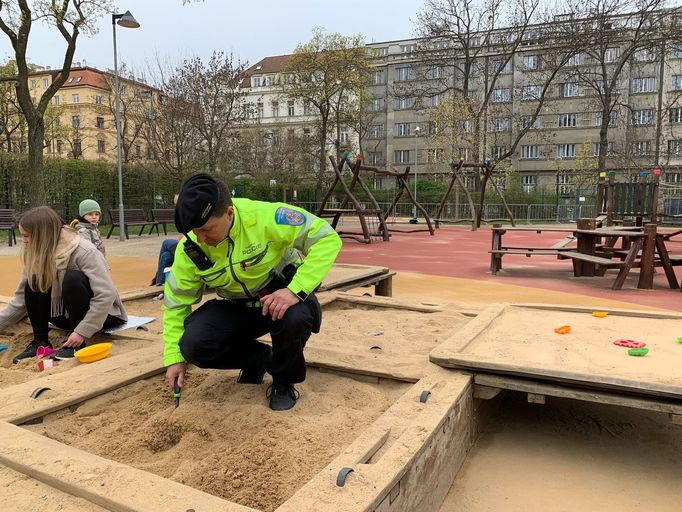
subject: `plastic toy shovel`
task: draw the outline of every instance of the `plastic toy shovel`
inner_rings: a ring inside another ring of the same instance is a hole
[[[36,351],[36,357],[40,358],[47,357],[51,355],[57,351],[54,348],[45,346],[39,346]]]

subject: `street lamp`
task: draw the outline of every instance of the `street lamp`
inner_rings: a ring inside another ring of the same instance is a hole
[[[120,95],[118,75],[116,32],[116,24],[126,28],[139,28],[140,25],[128,10],[123,14],[112,14],[113,39],[114,61],[114,90],[116,105],[115,119],[116,127],[117,149],[118,186],[119,190],[119,217],[120,241],[126,241],[123,196],[122,165],[122,151],[120,121]]]
[[[414,169],[414,192],[415,204],[417,200],[417,187],[418,165],[418,139],[421,129],[418,125],[415,128],[415,162]],[[413,207],[413,217],[410,222],[414,224],[418,223],[417,214],[417,209],[416,204]]]
[[[559,198],[560,164],[562,159],[561,156],[557,156],[556,159],[557,172],[556,173],[556,191],[555,189],[556,195],[556,223],[560,223],[559,202]]]

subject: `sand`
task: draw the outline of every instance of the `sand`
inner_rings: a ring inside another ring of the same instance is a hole
[[[563,512],[586,511],[618,512],[643,511],[671,512],[680,510],[682,491],[679,480],[682,469],[682,426],[670,425],[665,414],[552,398],[543,406],[525,403],[523,394],[505,400],[468,456],[440,510],[444,512],[481,512],[486,511],[525,512]]]
[[[235,384],[236,372],[201,370],[192,368],[179,408],[174,409],[172,397],[162,377],[141,381],[84,403],[73,413],[69,409],[47,416],[43,423],[25,427],[78,448],[169,478],[234,502],[265,511],[272,511],[330,462],[406,390],[410,384],[387,381],[371,384],[309,369],[306,382],[297,386],[302,396],[293,411],[273,414],[268,408],[265,392],[269,382],[259,386]]]

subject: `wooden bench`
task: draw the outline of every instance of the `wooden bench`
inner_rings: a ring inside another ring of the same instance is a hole
[[[16,243],[16,236],[15,232],[16,226],[16,209],[0,209],[0,230],[4,229],[8,229],[8,245],[11,246]]]
[[[129,239],[128,228],[130,226],[141,226],[138,236],[142,235],[145,227],[151,224],[150,234],[157,223],[153,221],[148,221],[143,209],[124,209],[124,220],[125,224],[123,227],[126,239]],[[118,209],[110,209],[108,210],[111,222],[111,227],[106,237],[107,239],[110,238],[115,226],[120,226],[120,213]]]
[[[163,226],[164,235],[167,235],[167,224],[174,224],[175,218],[174,213],[174,209],[152,209],[152,219],[156,225],[152,226],[152,230],[156,228],[158,236],[159,234],[159,225]]]

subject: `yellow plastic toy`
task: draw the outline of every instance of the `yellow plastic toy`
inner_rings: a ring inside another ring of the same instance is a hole
[[[81,363],[88,363],[97,361],[106,358],[110,353],[112,343],[100,343],[85,347],[75,352],[74,354]]]
[[[592,314],[593,316],[599,318],[603,318],[607,316],[608,314],[608,312],[600,311],[596,311],[592,312]]]

